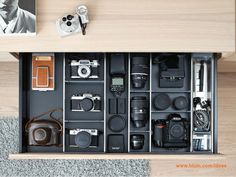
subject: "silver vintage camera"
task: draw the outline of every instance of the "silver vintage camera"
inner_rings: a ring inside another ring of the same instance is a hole
[[[71,78],[81,78],[85,79],[86,78],[90,78],[94,79],[99,78],[98,74],[98,70],[99,64],[98,60],[91,60],[93,61],[87,60],[72,60],[70,66],[71,64]]]
[[[85,149],[86,148],[96,148],[98,145],[99,131],[96,129],[73,129],[69,131],[70,139],[70,147],[77,147]]]
[[[85,93],[81,95],[73,95],[71,98],[71,109],[72,111],[89,112],[100,112],[101,110],[101,97],[97,95],[93,95],[89,93]]]

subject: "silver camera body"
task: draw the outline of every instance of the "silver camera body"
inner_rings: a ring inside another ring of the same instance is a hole
[[[98,60],[91,60],[93,61],[87,60],[72,60],[70,66],[71,64],[71,78],[90,78],[95,79],[99,77],[98,74],[98,68],[100,64],[99,64]]]
[[[89,93],[85,93],[81,95],[73,95],[71,98],[71,111],[84,112],[100,112],[101,110],[101,97],[98,95],[94,95]]]
[[[70,147],[78,147],[83,149],[90,148],[97,148],[99,143],[99,131],[96,129],[73,129],[69,131],[70,138],[71,142],[70,143]]]

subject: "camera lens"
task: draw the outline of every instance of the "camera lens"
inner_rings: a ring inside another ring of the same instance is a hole
[[[174,107],[178,110],[182,110],[187,108],[188,106],[188,102],[186,98],[187,97],[182,96],[178,96],[180,97],[175,98],[174,103]]]
[[[158,94],[154,99],[154,107],[158,110],[164,110],[168,108],[169,108],[170,104],[171,106],[171,101],[170,97],[166,94],[162,93],[164,94]]]
[[[66,17],[63,17],[62,20],[63,21],[65,22],[67,19]]]
[[[144,127],[147,121],[148,113],[148,102],[146,97],[140,96],[136,96],[131,99],[131,118],[135,127],[138,128]]]
[[[91,70],[89,66],[85,65],[82,65],[78,67],[78,75],[82,78],[88,78],[90,76],[91,72]]]
[[[34,140],[39,144],[43,145],[48,143],[50,139],[49,138],[49,137],[51,133],[51,129],[47,128],[37,128],[39,129],[35,129],[33,133],[34,135]]]
[[[73,18],[73,16],[72,15],[68,15],[67,18],[68,20],[72,20]]]
[[[144,57],[133,57],[132,60],[132,66],[131,75],[132,83],[134,88],[144,88],[148,77],[149,70],[148,63],[148,59]]]
[[[92,141],[91,135],[87,132],[86,131],[82,131],[78,133],[77,134],[75,137],[75,143],[78,147],[83,148],[88,148],[90,145]]]
[[[93,110],[92,109],[94,105],[93,106],[93,101],[92,100],[88,98],[83,98],[85,99],[81,100],[80,105],[82,109],[86,112],[91,111],[89,110]]]
[[[69,21],[65,24],[67,24],[67,26],[71,26],[73,24]]]
[[[131,135],[131,149],[135,150],[139,150],[143,149],[144,143],[144,135]]]

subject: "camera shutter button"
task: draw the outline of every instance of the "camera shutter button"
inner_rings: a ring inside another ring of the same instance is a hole
[[[86,112],[87,112],[93,109],[94,105],[93,106],[93,101],[92,100],[88,98],[84,98],[83,101],[82,99],[80,105],[82,109]]]

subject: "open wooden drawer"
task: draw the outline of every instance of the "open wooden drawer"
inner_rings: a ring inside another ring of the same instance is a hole
[[[179,155],[186,155],[185,158],[199,158],[203,155],[217,154],[217,96],[216,92],[217,62],[219,55],[211,53],[145,53],[20,53],[20,114],[19,118],[20,126],[20,154],[10,154],[11,159],[25,159],[79,158],[100,159],[109,157],[113,159],[144,158],[165,158],[159,155],[168,154],[170,158],[175,158]],[[35,79],[41,80],[48,74],[37,75],[37,67],[48,67],[49,73],[47,78],[51,79],[47,85],[39,85],[36,89]],[[49,113],[41,118],[39,115],[55,108],[63,109],[61,116],[57,113],[52,114],[61,124],[63,130],[60,132],[56,121],[49,119]],[[50,89],[53,82],[54,88]],[[51,61],[50,65],[45,61]]]

